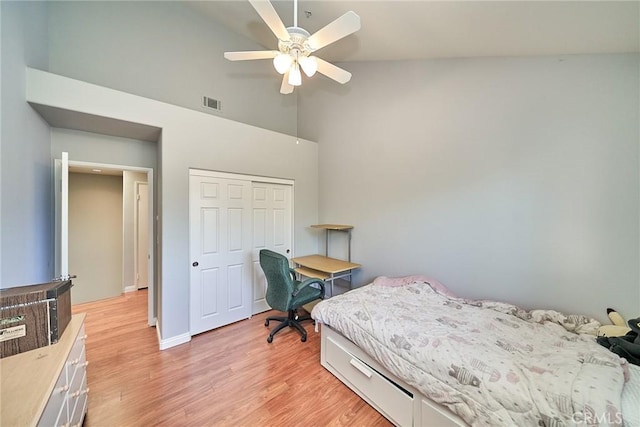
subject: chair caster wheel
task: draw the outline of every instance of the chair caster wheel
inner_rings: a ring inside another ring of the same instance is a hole
[[[273,338],[272,336],[268,336],[267,338],[267,342],[270,343],[272,343],[273,339]]]
[[[269,320],[266,320],[264,324],[265,327],[268,327],[269,325]]]
[[[301,339],[302,342],[306,342],[307,338],[306,336],[302,336]]]

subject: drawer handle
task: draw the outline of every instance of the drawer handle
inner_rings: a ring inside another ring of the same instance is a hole
[[[86,340],[88,336],[89,335],[85,334],[79,339],[84,340]]]
[[[352,358],[349,363],[368,378],[371,378],[372,374],[370,370],[363,364],[357,360]]]
[[[81,390],[77,390],[77,391],[71,394],[70,397],[75,398],[76,398],[81,394]]]
[[[69,390],[69,385],[67,384],[63,385],[65,386],[60,387],[59,393],[60,391],[60,393],[64,393]]]

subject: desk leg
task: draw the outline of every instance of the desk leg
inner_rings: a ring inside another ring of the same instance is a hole
[[[329,230],[326,230],[325,233],[325,256],[329,257],[328,256],[329,236],[330,233]]]
[[[335,296],[334,295],[334,275],[333,272],[329,278],[330,283],[331,287],[331,297]]]

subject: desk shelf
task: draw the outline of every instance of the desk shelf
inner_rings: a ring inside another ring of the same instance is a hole
[[[314,228],[323,229],[327,230],[344,231],[350,230],[354,228],[353,226],[349,225],[326,224],[325,224],[320,224],[316,225],[312,225],[309,227]]]
[[[302,276],[304,276],[310,278],[317,278],[323,280],[323,281],[330,277],[330,274],[328,273],[317,270],[307,268],[303,267],[299,267],[294,269],[296,273],[297,273]]]
[[[348,237],[348,261],[352,260],[351,259],[351,231],[354,227],[350,225],[330,224],[320,224],[316,225],[312,225],[309,227],[313,228],[325,230],[325,256],[329,257],[329,236],[332,231],[343,232],[347,233]]]

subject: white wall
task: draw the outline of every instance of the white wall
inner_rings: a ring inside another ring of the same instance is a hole
[[[123,281],[125,288],[130,287],[138,288],[135,276],[135,232],[136,230],[135,223],[136,190],[135,186],[136,182],[147,182],[147,177],[146,173],[128,171],[124,171],[123,176],[123,267]]]
[[[159,198],[160,232],[160,249],[158,253],[161,260],[158,318],[162,341],[178,343],[189,331],[189,285],[190,263],[189,256],[188,169],[195,168],[291,179],[295,180],[294,231],[296,253],[305,254],[317,251],[317,240],[307,227],[318,220],[318,167],[317,144],[302,139],[298,145],[294,137],[220,118],[214,116],[36,70],[28,70],[27,99],[32,103],[154,126],[162,129],[162,137],[158,147],[161,173]]]
[[[0,182],[1,229],[0,242],[0,288],[47,281],[53,277],[54,269],[51,253],[53,230],[52,212],[53,206],[49,133],[48,126],[25,102],[25,66],[45,67],[47,63],[47,4],[42,2],[23,2],[1,1],[0,5],[1,15],[1,81],[2,93],[1,102],[0,149],[1,153]]]
[[[320,221],[353,224],[353,260],[364,265],[356,281],[361,285],[380,275],[428,274],[436,278],[463,296],[508,300],[529,307],[551,307],[573,312],[584,312],[605,320],[605,307],[615,307],[628,317],[636,316],[640,307],[639,246],[639,56],[634,54],[553,57],[415,61],[347,64],[354,77],[344,88],[319,79],[300,92],[300,135],[319,142],[320,168]]]
[[[70,173],[69,180],[69,273],[78,277],[73,280],[74,286],[71,293],[72,304],[80,303],[118,296],[123,292],[123,223],[122,219],[123,205],[123,176],[116,176]]]
[[[212,111],[202,107],[202,95],[222,100],[223,109],[219,116],[294,135],[296,127],[296,98],[279,94],[280,80],[270,61],[229,62],[223,58],[223,51],[262,50],[262,47],[208,20],[183,2],[173,1],[92,1],[88,2],[66,1],[50,2],[49,35],[50,58],[48,71],[80,80],[205,112]]]

